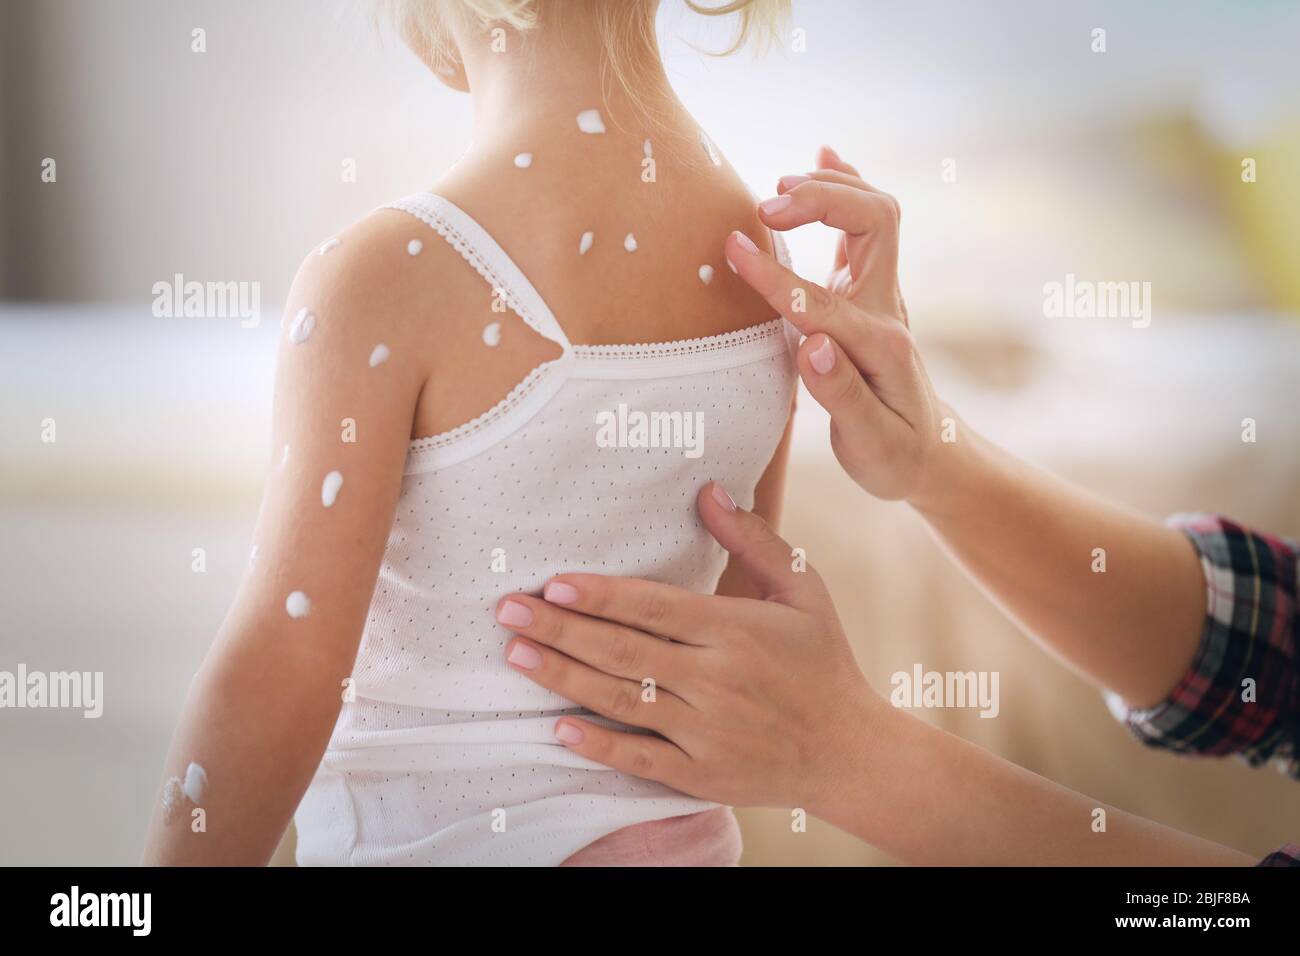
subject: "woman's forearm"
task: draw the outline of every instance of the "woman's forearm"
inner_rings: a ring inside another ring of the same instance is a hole
[[[1012,618],[1037,640],[1094,681],[1120,694],[1130,705],[1151,705],[1163,700],[1190,664],[1202,631],[1206,605],[1204,578],[1193,545],[1180,533],[1152,519],[1107,502],[1011,456],[964,427],[955,442],[944,446],[934,478],[912,503],[957,561]]]
[[[836,761],[840,770],[811,812],[911,865],[1251,865],[1256,861],[1245,854],[1129,814],[1069,790],[877,700],[856,724],[868,732],[847,736]]]

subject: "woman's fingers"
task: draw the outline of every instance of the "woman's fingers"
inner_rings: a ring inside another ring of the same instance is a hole
[[[689,706],[670,691],[662,688],[649,676],[641,681],[633,681],[606,674],[539,643],[517,637],[507,645],[507,661],[513,668],[538,684],[595,713],[620,723],[653,730],[671,737],[673,729],[681,726],[682,711]]]
[[[743,233],[733,232],[725,243],[725,256],[739,277],[763,297],[773,309],[787,319],[806,335],[825,330],[841,336],[849,332],[850,311],[842,300],[821,286],[807,280],[781,265],[775,258],[759,249]]]
[[[847,172],[835,169],[820,169],[804,174],[809,178],[821,181],[839,183],[882,195],[890,195],[865,180],[856,172]],[[782,177],[784,181],[790,177]]]
[[[813,180],[838,183],[867,191],[880,192],[876,188],[867,183],[857,174],[828,168],[822,168],[802,174],[782,176],[778,181],[777,194],[782,195],[802,182]],[[833,291],[846,293],[851,285],[853,277],[849,274],[846,238],[843,233],[837,238],[835,262],[832,272],[833,280],[828,284]],[[841,284],[838,278],[838,273],[845,273]]]
[[[756,586],[759,599],[766,604],[777,603],[790,608],[823,615],[834,610],[831,601],[819,574],[808,568],[795,569],[794,550],[756,513],[739,508],[718,482],[710,482],[697,493],[697,509],[707,529]],[[764,615],[770,615],[770,609],[764,609]]]
[[[556,723],[555,737],[568,748],[580,755],[616,770],[646,779],[658,781],[685,792],[690,792],[689,775],[692,766],[690,757],[673,743],[647,735],[612,730],[581,719],[565,717]]]
[[[886,194],[858,185],[821,178],[810,178],[782,194],[759,204],[760,219],[772,229],[786,231],[808,223],[819,222],[842,231],[851,284],[847,292],[850,299],[866,309],[892,315],[897,309],[897,277],[899,209],[897,202]]]
[[[672,683],[673,679],[689,670],[691,665],[682,659],[695,649],[689,645],[674,643],[632,627],[585,615],[528,595],[511,594],[498,604],[497,619],[505,627],[604,672],[640,683],[644,678],[652,678],[658,683]]]
[[[896,339],[908,337],[906,331],[896,320],[860,310],[841,297],[785,268],[770,255],[737,240],[738,233],[734,233],[727,243],[727,256],[734,264],[737,274],[761,295],[776,310],[807,336],[824,333],[830,336],[848,353],[859,370],[870,378],[874,387],[877,381],[889,378],[897,370],[893,358],[899,350],[892,345]]]
[[[856,169],[843,162],[835,151],[827,145],[823,145],[818,151],[816,163],[818,170],[838,172],[856,177],[858,176]],[[848,270],[848,256],[845,238],[842,234],[836,244],[836,251],[833,274],[837,274]]]
[[[663,636],[687,644],[708,644],[708,623],[720,613],[743,613],[730,605],[743,599],[725,597],[717,598],[670,585],[639,579],[584,573],[560,574],[546,584],[543,594],[544,601],[572,611],[628,626],[649,634]]]
[[[866,318],[849,336],[838,336],[828,327],[825,334],[832,340],[828,346],[824,338],[810,337],[802,343],[798,355],[798,366],[801,376],[813,397],[830,410],[824,398],[841,409],[860,404],[856,391],[857,385],[846,377],[849,370],[841,367],[841,359],[847,356],[853,367],[866,378],[864,385],[882,405],[913,425],[928,392],[928,386],[916,355],[913,337],[906,326],[894,320],[871,317]]]
[[[784,194],[803,182],[811,180],[836,183],[861,189],[865,191],[877,191],[860,178],[852,175],[832,170],[814,170],[807,173],[783,176],[778,180],[777,189],[778,194]]]
[[[860,189],[868,192],[881,193],[882,191],[868,183],[859,176],[834,170],[822,169],[807,172],[803,174],[781,177],[778,181],[778,192],[782,194],[802,182],[810,179],[824,182],[835,183]]]
[[[843,160],[835,150],[828,145],[824,145],[819,148],[817,159],[818,169],[833,169],[860,178],[860,174],[855,167]]]
[[[855,360],[830,336],[820,333],[806,339],[799,349],[797,363],[801,377],[813,398],[829,413],[839,429],[846,434],[862,436],[880,436],[890,429],[907,424],[899,418],[902,412],[891,408],[869,386]],[[874,386],[883,390],[892,376],[881,372],[877,377],[883,384]]]
[[[807,223],[820,222],[851,235],[863,235],[878,231],[883,221],[881,206],[883,194],[845,183],[820,179],[811,178],[794,186],[780,196],[761,202],[758,207],[761,219],[774,230],[786,231]]]

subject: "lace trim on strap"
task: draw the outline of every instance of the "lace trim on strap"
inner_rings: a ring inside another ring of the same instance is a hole
[[[411,453],[432,451],[471,437],[520,405],[553,366],[561,360],[557,359],[538,365],[504,397],[493,407],[469,421],[436,435],[412,440],[409,447]]]
[[[563,369],[573,361],[566,355],[537,366],[500,401],[490,409],[468,422],[434,436],[416,439],[409,444],[404,473],[408,475],[432,471],[464,461],[503,442],[521,428],[551,401],[568,379]]]
[[[762,324],[723,334],[671,342],[593,346],[577,345],[571,355],[574,377],[588,379],[633,379],[703,374],[760,361],[783,354],[792,360],[785,320],[779,318]]]
[[[705,337],[657,343],[599,345],[575,345],[572,350],[575,358],[624,359],[640,359],[681,356],[713,352],[745,345],[764,340],[782,331],[784,320],[779,318],[762,324],[731,332]]]
[[[475,220],[448,200],[431,193],[418,193],[388,204],[384,207],[404,211],[423,221],[459,253],[523,321],[540,335],[559,344],[567,351],[570,345],[562,329],[539,294],[507,254]]]

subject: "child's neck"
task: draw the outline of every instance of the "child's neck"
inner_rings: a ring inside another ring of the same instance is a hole
[[[460,45],[473,105],[475,147],[517,142],[555,130],[558,124],[571,124],[576,130],[580,112],[598,109],[607,135],[642,139],[653,130],[657,137],[696,138],[696,125],[672,89],[653,41],[620,55],[620,66],[636,86],[633,98],[610,67],[592,17],[572,16],[522,32],[506,29],[494,45],[490,32],[461,39]]]

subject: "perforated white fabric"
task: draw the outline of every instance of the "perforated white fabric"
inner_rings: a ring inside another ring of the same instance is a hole
[[[296,816],[300,864],[557,864],[582,847],[625,825],[703,810],[711,805],[583,760],[553,740],[555,717],[581,710],[515,673],[503,660],[510,634],[493,619],[497,601],[509,591],[537,592],[550,576],[568,570],[630,575],[711,592],[725,564],[725,554],[698,522],[694,497],[706,480],[718,479],[746,509],[786,425],[795,379],[793,350],[798,334],[781,318],[733,333],[678,342],[619,346],[573,346],[535,289],[486,232],[449,201],[424,192],[395,203],[449,241],[535,331],[562,346],[562,356],[535,369],[493,409],[463,426],[411,444],[402,490],[353,674],[357,699],[344,705],[327,752]],[[703,454],[691,459],[681,447],[598,447],[596,416],[622,404],[631,410],[703,414]]]

